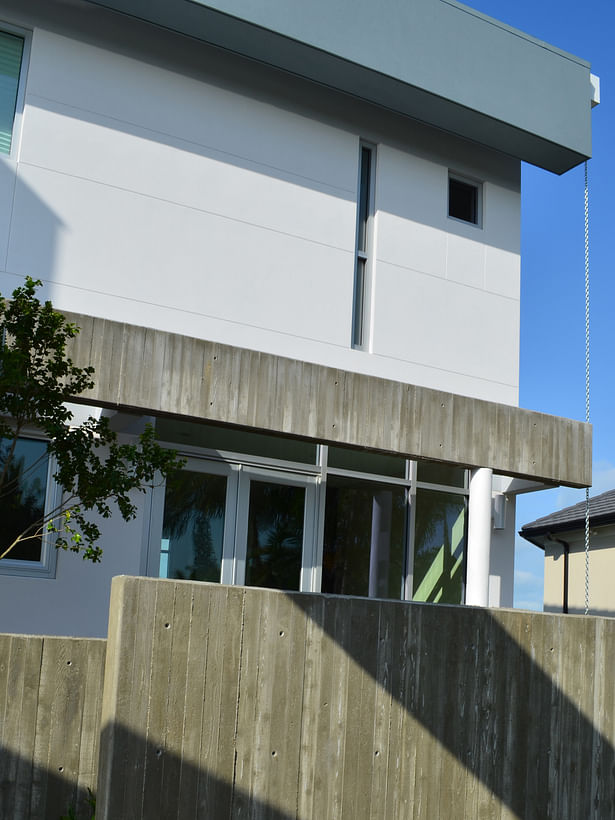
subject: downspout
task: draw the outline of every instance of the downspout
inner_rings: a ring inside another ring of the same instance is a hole
[[[570,548],[568,543],[562,539],[554,537],[550,532],[546,535],[550,541],[558,543],[562,545],[563,549],[564,566],[563,569],[563,597],[562,610],[563,614],[568,614],[569,564],[569,556]]]

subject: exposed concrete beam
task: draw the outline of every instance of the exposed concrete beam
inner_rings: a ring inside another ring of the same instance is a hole
[[[97,404],[224,423],[320,441],[374,449],[418,458],[435,459],[472,467],[485,467],[512,476],[578,487],[591,485],[591,426],[577,421],[467,397],[184,336],[77,314],[66,314],[82,331],[70,344],[70,354],[77,365],[96,367],[96,387],[82,397]]]

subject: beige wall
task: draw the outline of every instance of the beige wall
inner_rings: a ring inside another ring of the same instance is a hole
[[[591,530],[590,539],[589,570],[589,613],[597,615],[615,616],[615,524]],[[585,613],[585,561],[584,530],[578,530],[555,536],[569,544],[568,603],[568,613]],[[564,546],[558,541],[552,540],[547,542],[545,549],[544,595],[544,611],[549,612],[561,612],[563,603],[564,577]]]

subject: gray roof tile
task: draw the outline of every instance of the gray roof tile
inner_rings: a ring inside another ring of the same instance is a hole
[[[566,529],[571,530],[583,525],[585,520],[585,500],[535,520],[522,526],[521,534],[525,535],[531,533],[546,532],[552,529],[562,530]],[[594,497],[590,499],[590,523],[606,523],[610,520],[615,521],[615,489],[613,489]]]

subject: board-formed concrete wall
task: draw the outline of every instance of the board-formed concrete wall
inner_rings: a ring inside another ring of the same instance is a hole
[[[615,733],[612,671],[615,659],[615,620],[496,610],[414,604],[204,584],[123,577],[114,580],[102,716],[101,759],[97,818],[235,817],[297,819],[483,818],[543,820],[604,820],[615,817]]]
[[[97,818],[111,818],[246,817],[278,820],[412,818],[567,820],[615,818],[615,728],[612,671],[615,658],[615,619],[401,603],[120,576],[114,581],[106,666],[104,640],[0,635],[0,818],[57,820],[74,808],[80,820],[91,817],[86,788],[96,786],[100,736]]]
[[[0,635],[0,819],[5,820],[58,820],[72,809],[78,818],[89,818],[88,790],[96,787],[101,706],[106,642],[102,640],[13,635]]]

